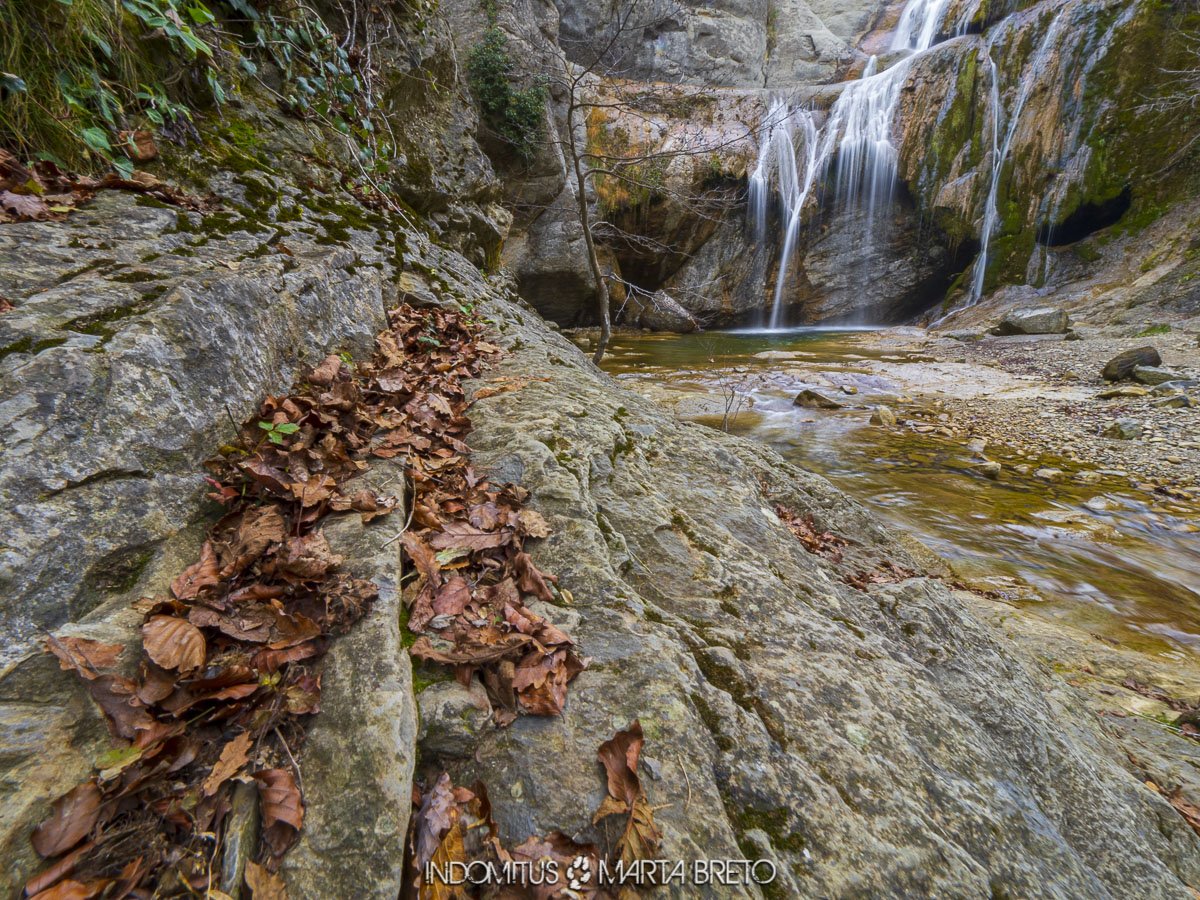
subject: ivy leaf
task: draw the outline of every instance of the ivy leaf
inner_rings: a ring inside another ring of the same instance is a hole
[[[279,433],[287,435],[293,434],[300,430],[300,425],[293,423],[285,423],[274,426],[274,430]]]
[[[90,127],[84,129],[80,132],[80,136],[87,145],[93,150],[99,153],[105,154],[111,152],[111,145],[109,141],[107,133],[102,129],[97,127]]]

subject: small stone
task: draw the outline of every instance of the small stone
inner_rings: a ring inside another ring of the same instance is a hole
[[[891,427],[897,425],[897,418],[895,414],[888,406],[875,406],[870,418],[870,424],[875,425]]]
[[[1123,418],[1109,424],[1102,433],[1104,437],[1120,440],[1133,440],[1142,436],[1144,429],[1139,421],[1129,418]]]
[[[1000,477],[1003,468],[1001,463],[995,461],[987,460],[973,466],[972,468],[983,476],[992,480],[996,480]]]
[[[1066,333],[1064,340],[1069,341],[1080,341],[1084,339],[1083,335],[1079,331],[1072,329]]]
[[[1161,365],[1162,360],[1158,351],[1152,345],[1125,351],[1110,360],[1104,367],[1102,371],[1102,377],[1108,381],[1119,381],[1129,378],[1133,375],[1134,369],[1140,366],[1153,367]]]
[[[1111,399],[1144,397],[1149,395],[1150,391],[1146,387],[1132,386],[1123,386],[1116,388],[1109,389],[1098,393],[1096,398],[1106,400]]]
[[[1195,405],[1194,401],[1188,396],[1184,394],[1175,394],[1152,402],[1154,407],[1164,409],[1178,409],[1189,408]]]
[[[1053,482],[1060,481],[1064,475],[1063,471],[1059,469],[1050,467],[1038,468],[1034,473],[1034,477],[1044,481]]]
[[[848,395],[856,395],[859,393],[859,389],[857,387],[850,385],[843,385],[841,388],[842,392]]]
[[[1152,389],[1151,393],[1158,396],[1189,391],[1200,387],[1200,381],[1192,379],[1178,379],[1161,383],[1157,385]]]
[[[807,408],[814,408],[830,410],[835,410],[845,408],[842,404],[811,389],[804,389],[798,394],[794,400],[794,405]]]
[[[1165,368],[1154,366],[1136,366],[1132,373],[1135,380],[1145,385],[1157,385],[1177,380],[1178,374]]]
[[[1178,465],[1184,463],[1184,458],[1177,456],[1167,456],[1166,461],[1174,465]]]
[[[1077,473],[1074,477],[1075,481],[1082,484],[1095,484],[1101,481],[1102,477],[1099,472],[1087,470]]]
[[[983,456],[986,450],[987,445],[985,441],[979,438],[968,441],[967,448],[975,454],[979,456]]]

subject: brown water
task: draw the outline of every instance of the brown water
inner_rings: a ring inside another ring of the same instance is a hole
[[[1068,473],[1066,481],[1052,484],[1012,471],[1018,461],[991,447],[988,456],[1006,465],[1000,480],[991,481],[970,468],[977,459],[958,439],[869,426],[869,406],[885,401],[904,416],[903,387],[866,371],[862,361],[877,358],[919,364],[915,357],[863,348],[859,335],[847,332],[711,332],[687,336],[640,334],[616,336],[603,366],[612,374],[685,417],[721,428],[728,398],[737,410],[729,430],[766,442],[795,464],[819,473],[936,552],[949,563],[957,576],[976,587],[990,589],[1041,614],[1149,651],[1169,655],[1200,654],[1200,511],[1135,490],[1126,479],[1108,475],[1097,484],[1081,485],[1070,478],[1079,466],[1053,463]],[[795,407],[791,400],[808,384],[848,405],[830,412]],[[853,396],[831,389],[828,380],[858,388]],[[755,358],[764,351],[804,355],[782,358]]]

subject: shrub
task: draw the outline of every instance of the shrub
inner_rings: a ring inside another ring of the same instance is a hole
[[[543,125],[543,118],[547,96],[545,86],[539,82],[520,88],[516,85],[515,67],[507,48],[507,39],[497,26],[492,26],[485,34],[484,39],[471,50],[468,66],[469,82],[486,124],[526,162],[533,158]]]

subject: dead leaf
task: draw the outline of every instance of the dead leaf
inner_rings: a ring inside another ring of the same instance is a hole
[[[551,533],[551,528],[542,515],[535,510],[524,508],[518,514],[518,518],[525,533],[528,537],[540,539],[548,537]]]
[[[303,827],[304,809],[300,792],[290,771],[276,768],[257,772],[254,776],[258,782],[262,816],[264,827],[269,828],[277,823],[283,823],[298,831]]]
[[[93,779],[77,786],[54,802],[50,817],[37,826],[30,837],[34,848],[43,858],[56,856],[69,850],[80,842],[92,831],[99,819],[102,798],[101,792]]]
[[[203,783],[202,789],[204,796],[212,796],[225,781],[237,774],[248,761],[248,755],[252,742],[250,732],[242,732],[225,745],[216,763]]]
[[[220,572],[218,560],[211,542],[206,540],[202,548],[200,561],[192,565],[172,583],[172,591],[179,600],[193,599],[203,590],[220,582]]]
[[[59,659],[61,669],[65,671],[75,670],[82,678],[93,680],[104,671],[114,668],[124,650],[122,645],[107,644],[95,640],[65,635],[60,637],[51,635],[47,639],[45,648]]]
[[[286,885],[281,875],[269,871],[264,867],[253,861],[247,861],[244,875],[245,881],[251,892],[252,900],[287,900]]]
[[[442,586],[433,601],[433,609],[436,614],[454,616],[459,614],[471,600],[471,592],[468,584],[461,576],[455,576]]]
[[[341,358],[335,354],[330,354],[310,373],[308,380],[315,385],[327,388],[333,384],[341,370],[342,364]]]
[[[203,634],[195,626],[185,619],[161,615],[152,617],[142,626],[143,644],[146,653],[155,664],[165,669],[178,670],[184,674],[204,665],[206,657],[206,644]]]

